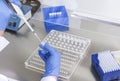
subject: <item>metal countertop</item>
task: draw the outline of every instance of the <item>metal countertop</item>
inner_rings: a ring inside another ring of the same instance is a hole
[[[37,47],[38,47],[39,43],[34,36],[26,26],[25,24],[17,33],[8,31],[6,32],[5,33],[4,37],[8,39],[7,40],[11,43],[0,53],[0,72],[8,77],[16,79],[20,81],[40,81],[41,77],[41,74],[38,73],[30,70],[26,69],[24,63],[27,59]],[[85,21],[83,22],[86,22],[81,25],[86,26],[80,29],[74,29],[70,28],[70,30],[66,32],[81,36],[86,37],[92,40],[92,42],[90,48],[86,57],[79,64],[69,81],[99,81],[99,79],[95,71],[91,66],[91,54],[101,51],[108,50],[119,50],[120,46],[120,41],[119,30],[117,29],[120,29],[119,27],[110,27],[109,29],[105,28],[102,30],[104,30],[103,32],[107,31],[109,33],[102,33],[100,32],[95,28],[94,27],[98,26],[98,24],[94,25],[92,25],[89,23]],[[30,20],[30,22],[33,27],[37,32],[40,38],[43,39],[47,34],[45,31],[44,27],[44,23],[41,21],[34,20]],[[116,31],[115,32],[114,34],[109,34],[110,32],[106,30]],[[94,30],[89,30],[93,28]],[[94,22],[93,24],[95,24]],[[89,28],[90,27],[92,28]]]

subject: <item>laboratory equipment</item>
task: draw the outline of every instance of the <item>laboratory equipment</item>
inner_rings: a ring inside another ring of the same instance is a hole
[[[65,80],[71,79],[70,78],[71,76],[79,63],[84,57],[87,53],[87,50],[90,45],[91,41],[90,39],[82,37],[75,35],[62,32],[54,30],[50,31],[46,37],[45,37],[41,43],[42,44],[46,43],[46,42],[55,48],[58,49],[61,54],[61,60],[60,75],[59,74],[60,79]],[[44,70],[44,66],[45,66],[43,61],[38,54],[39,47],[35,49],[35,50],[30,57],[26,60],[25,64],[26,68],[30,69],[34,71],[36,71],[42,73],[46,70]]]
[[[7,29],[10,30],[15,31],[15,32],[19,30],[22,26],[24,23],[24,22],[19,16],[14,13],[15,11],[15,9],[13,8],[11,9],[14,11],[11,16],[8,22]],[[24,15],[27,20],[31,18],[32,17],[31,12],[32,7],[28,5],[22,5],[21,9]],[[8,7],[12,7],[9,5],[12,3],[8,3],[7,0],[5,0],[8,5]]]
[[[27,0],[26,3],[27,4],[32,6],[32,10],[30,11],[32,11],[32,15],[36,12],[41,5],[40,1],[36,0]]]
[[[16,5],[12,3],[11,4],[15,10],[16,11],[16,15],[22,19],[26,24],[27,26],[37,39],[41,42],[40,38],[39,37],[35,31],[31,26],[24,15],[22,11],[19,7],[19,6]]]
[[[112,53],[109,51],[102,51],[104,52],[100,52],[96,54],[93,54],[92,57],[92,66],[94,67],[98,74],[101,80],[102,81],[115,81],[113,80],[117,81],[120,80],[120,65],[117,61],[114,56],[114,52]]]
[[[63,31],[67,31],[69,28],[69,20],[67,12],[64,6],[57,6],[53,7],[46,7],[42,9],[44,19],[44,23],[46,31],[46,32],[50,32],[53,28],[53,30]]]

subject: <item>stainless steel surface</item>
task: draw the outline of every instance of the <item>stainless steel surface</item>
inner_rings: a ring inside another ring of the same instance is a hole
[[[118,26],[109,25],[97,22],[87,21],[83,21],[82,19],[81,25],[81,27],[77,27],[82,29],[71,29],[73,28],[77,26],[78,26],[79,23],[73,25],[68,32],[74,34],[88,38],[92,40],[92,43],[90,47],[89,51],[87,55],[78,66],[74,73],[69,81],[100,81],[95,71],[91,66],[91,54],[101,51],[108,50],[119,50],[120,48],[120,27]],[[40,75],[39,73],[26,69],[24,63],[31,54],[38,46],[40,42],[38,41],[30,31],[26,25],[24,25],[17,33],[9,32],[5,32],[5,35],[4,35],[10,42],[10,44],[1,52],[0,53],[0,73],[12,78],[16,79],[20,81],[40,81],[41,77],[41,73]],[[120,9],[118,12],[119,4],[119,0],[112,2],[112,0],[108,1],[106,0],[105,4],[101,6],[101,5],[104,1],[105,0],[98,1],[96,4],[96,1],[94,0],[90,3],[85,0],[78,0],[80,1],[76,3],[80,3],[79,7],[78,7],[80,12],[94,14],[98,16],[97,19],[99,16],[105,16],[113,19],[110,21],[115,21],[119,20],[120,14],[117,13],[120,12]],[[42,21],[38,21],[41,20],[37,15],[38,19],[40,20],[30,20],[31,24],[36,31],[40,38],[43,39],[45,36],[46,35],[43,22]],[[111,4],[115,4],[113,5],[111,7]],[[81,20],[78,20],[78,22],[81,21]],[[97,3],[99,3],[101,4],[97,4]],[[42,1],[44,0],[39,0]],[[106,6],[107,3],[107,8]],[[72,23],[74,22],[69,22]]]
[[[9,77],[17,79],[21,81],[39,81],[41,77],[41,74],[38,73],[30,70],[26,69],[24,63],[26,60],[36,48],[39,44],[39,42],[30,31],[26,25],[24,25],[17,33],[7,32],[6,31],[4,36],[10,41],[10,43],[0,54],[0,73],[4,74]],[[87,21],[82,21],[80,30],[76,29],[71,29],[68,31],[67,32],[81,36],[88,38],[92,40],[92,43],[90,47],[89,51],[87,55],[81,63],[80,63],[69,81],[99,81],[99,79],[96,73],[92,67],[91,66],[91,54],[101,51],[108,50],[119,50],[120,48],[120,27],[116,26],[108,25],[100,23],[91,22]],[[42,21],[32,20],[30,22],[33,27],[36,31],[41,39],[42,39],[45,37],[46,33],[44,27],[44,25]]]

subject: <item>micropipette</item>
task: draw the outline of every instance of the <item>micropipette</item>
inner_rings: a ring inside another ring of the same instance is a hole
[[[25,17],[21,9],[16,5],[12,3],[11,4],[15,10],[18,16],[22,19],[23,19],[23,20],[26,24],[27,26],[35,36],[41,43],[41,41],[39,37],[35,31],[31,26]]]

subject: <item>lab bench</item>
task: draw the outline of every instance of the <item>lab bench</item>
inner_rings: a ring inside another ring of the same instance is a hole
[[[78,65],[72,76],[69,81],[99,81],[99,76],[98,78],[97,74],[91,65],[91,54],[93,54],[101,51],[110,50],[114,51],[119,50],[120,46],[120,27],[101,23],[99,22],[95,22],[83,20],[79,23],[81,27],[78,28],[70,27],[69,31],[66,31],[66,33],[69,33],[84,37],[91,39],[91,44],[89,48],[88,52],[86,56]],[[15,32],[6,31],[4,35],[10,43],[0,54],[0,72],[8,77],[16,79],[20,81],[40,81],[42,75],[39,73],[29,70],[25,68],[25,62],[32,53],[39,45],[40,43],[34,36],[26,25],[23,26],[23,27],[19,29],[19,31],[15,33]],[[36,31],[40,38],[42,39],[48,34],[45,32],[44,21],[42,20],[38,20],[33,18],[28,22],[30,22],[32,26]],[[77,24],[73,26],[78,26]],[[80,21],[79,18],[78,21]]]

